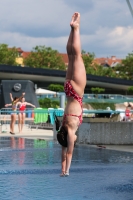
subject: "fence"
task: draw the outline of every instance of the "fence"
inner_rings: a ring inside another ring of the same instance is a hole
[[[128,95],[123,96],[125,95],[111,94],[84,94],[83,98],[83,102],[85,103],[89,102],[87,103],[120,103],[129,102],[133,102],[133,96],[130,95],[126,96]],[[51,100],[55,100],[59,101],[60,100],[60,96],[63,94],[66,94],[64,93],[57,93],[56,98],[55,96],[50,94],[49,96],[48,94],[42,95],[37,95],[38,100],[39,99],[44,98],[50,98]]]

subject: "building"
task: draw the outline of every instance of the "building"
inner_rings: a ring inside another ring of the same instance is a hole
[[[119,63],[120,65],[122,61],[123,60],[115,57],[117,56],[111,56],[111,58],[106,57],[108,58],[101,57],[103,58],[96,58],[94,59],[94,63],[95,63],[104,67],[112,67],[110,68],[116,67]]]

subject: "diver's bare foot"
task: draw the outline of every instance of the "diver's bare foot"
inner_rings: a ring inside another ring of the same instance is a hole
[[[80,13],[76,12],[75,12],[72,17],[72,19],[70,23],[70,26],[76,29],[79,28],[80,20]]]
[[[65,175],[65,171],[62,171],[60,175],[60,177],[64,177]]]

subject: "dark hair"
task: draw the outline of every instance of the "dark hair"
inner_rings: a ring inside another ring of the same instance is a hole
[[[14,101],[18,99],[18,97],[14,97],[13,100]]]
[[[64,147],[67,147],[67,135],[68,133],[66,128],[62,126],[58,132],[57,133],[57,139],[60,145]]]
[[[131,104],[129,102],[127,107],[131,107]]]

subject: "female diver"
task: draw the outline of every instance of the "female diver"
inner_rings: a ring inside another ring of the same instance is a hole
[[[69,37],[67,44],[67,51],[69,62],[67,71],[66,76],[66,80],[64,84],[64,88],[67,98],[67,103],[64,114],[62,125],[57,134],[57,138],[58,142],[62,145],[62,169],[61,176],[68,176],[72,158],[74,146],[75,140],[76,142],[77,137],[75,134],[78,128],[78,127],[82,122],[82,100],[84,92],[84,89],[86,85],[86,73],[84,64],[81,55],[80,31],[80,13],[76,12],[75,12],[72,17],[70,24],[71,29]]]

